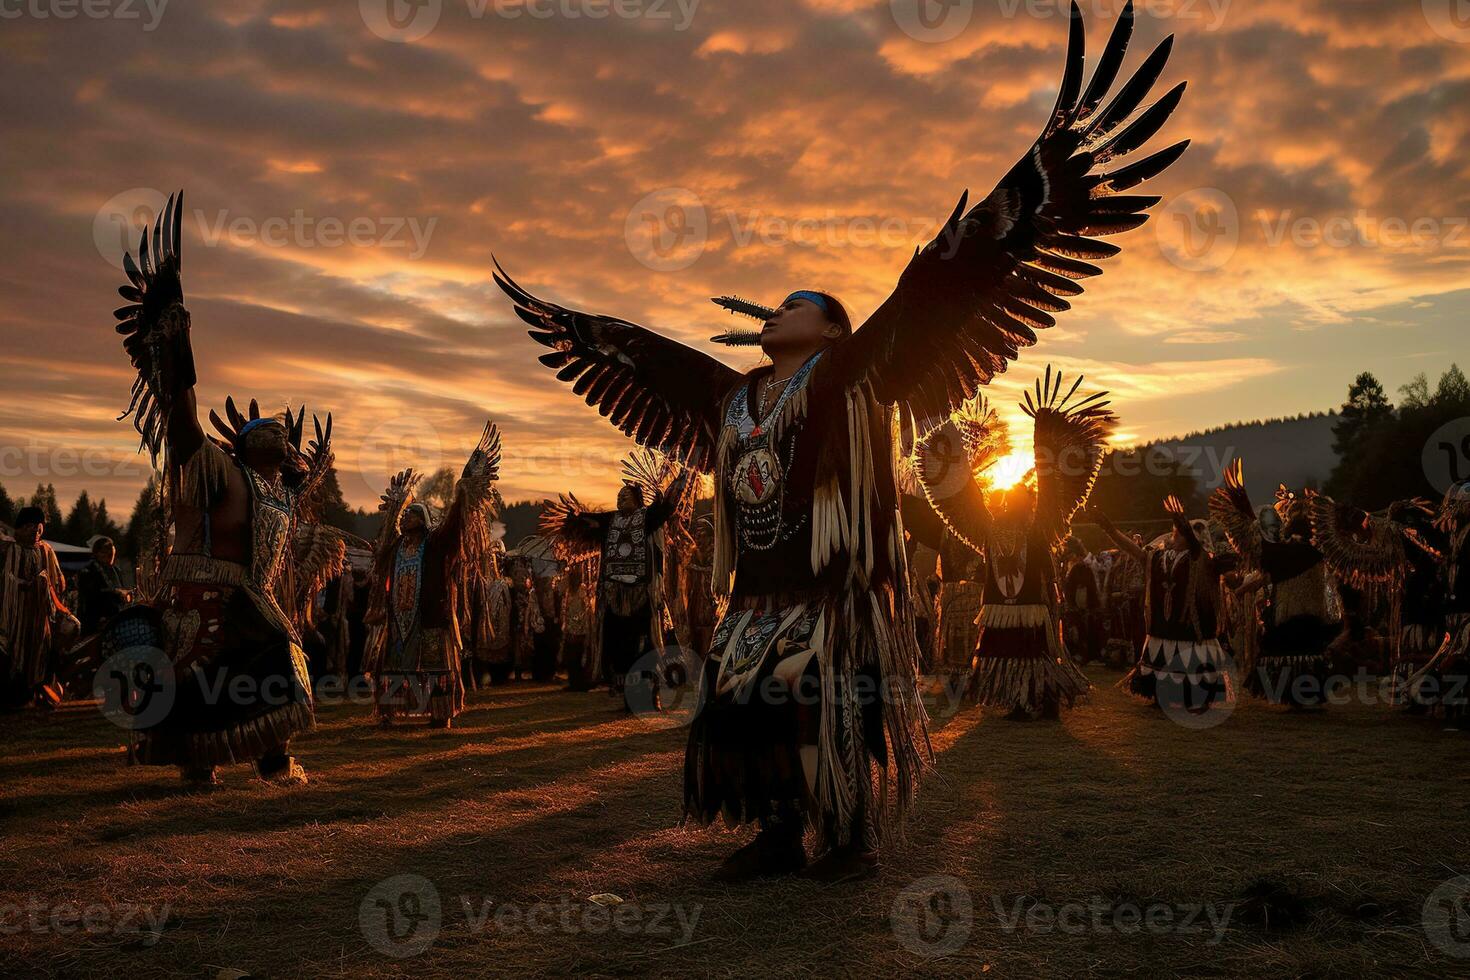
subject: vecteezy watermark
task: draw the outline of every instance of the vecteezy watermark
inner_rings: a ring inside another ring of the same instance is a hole
[[[1223,24],[1232,0],[1134,0],[1134,13],[1162,20],[1202,22],[1204,31],[1216,31]],[[1007,18],[1026,16],[1037,18],[1057,18],[1070,16],[1073,0],[988,0]],[[1079,0],[1078,5],[1087,20],[1106,20],[1116,16],[1124,7],[1126,0]]]
[[[685,188],[663,188],[643,196],[629,211],[625,219],[625,241],[633,257],[652,271],[668,272],[688,268],[702,256],[709,237],[709,215],[698,195]]]
[[[896,25],[908,36],[923,43],[943,43],[959,37],[975,19],[977,13],[1011,19],[1023,16],[1038,19],[1070,17],[1072,0],[889,0],[890,13]],[[1135,12],[1156,18],[1201,23],[1204,31],[1216,31],[1223,25],[1231,0],[1135,0]],[[1124,6],[1124,0],[1086,0],[1079,4],[1087,21],[1105,21],[1117,16]]]
[[[1334,248],[1434,249],[1439,248],[1470,249],[1470,216],[1422,216],[1409,217],[1377,215],[1364,207],[1349,215],[1340,215],[1324,218],[1297,214],[1286,208],[1274,217],[1262,211],[1257,213],[1264,243],[1270,248],[1286,244],[1303,249]]]
[[[459,911],[464,929],[471,934],[554,936],[559,935],[641,935],[674,938],[676,946],[687,944],[694,936],[703,908],[702,903],[673,903],[625,901],[611,894],[601,894],[586,900],[564,897],[554,902],[519,903],[498,901],[489,896],[462,894],[451,906]],[[445,905],[435,884],[418,874],[401,874],[385,879],[370,889],[359,905],[359,927],[370,946],[383,955],[401,959],[418,955],[430,949],[445,924]]]
[[[632,256],[652,271],[677,271],[693,265],[709,250],[713,239],[742,249],[754,245],[765,247],[837,248],[842,247],[904,249],[929,241],[941,233],[942,223],[928,218],[921,220],[835,213],[795,218],[753,210],[720,210],[707,207],[697,194],[687,188],[673,187],[650,192],[634,204],[625,218],[625,241]],[[959,234],[948,234],[937,243],[943,257],[949,257],[960,244],[963,228]]]
[[[23,445],[0,445],[0,481],[33,478],[39,480],[85,478],[125,478],[144,479],[153,472],[147,456],[136,452],[124,452],[94,448],[83,448],[45,444],[31,438]]]
[[[1038,935],[1057,934],[1073,936],[1092,934],[1208,935],[1205,945],[1218,945],[1223,939],[1234,910],[1233,903],[1183,903],[1111,901],[1095,896],[1085,901],[1049,902],[1021,896],[1009,900],[993,894],[990,901],[995,918],[1001,929],[1008,933],[1024,932]]]
[[[403,249],[409,260],[423,258],[438,220],[437,216],[423,220],[414,216],[359,216],[348,218],[309,215],[301,209],[296,209],[288,216],[277,216],[261,219],[245,216],[232,216],[222,208],[209,217],[201,208],[193,211],[205,246],[214,247],[224,240],[239,248],[258,244],[274,248],[292,247],[301,249],[350,247]]]
[[[976,5],[975,0],[889,0],[890,11],[896,25],[908,36],[923,43],[942,43],[953,40],[962,34],[972,21]]]
[[[1421,5],[1424,16],[1431,28],[1443,38],[1459,43],[1470,43],[1470,0],[1421,0]]]
[[[438,937],[443,921],[441,900],[438,890],[428,879],[416,874],[401,874],[380,881],[365,895],[359,906],[359,928],[371,947],[383,955],[396,958],[406,958],[418,955],[427,950]]]
[[[659,727],[688,727],[704,707],[705,688],[703,676],[704,659],[694,651],[682,646],[661,646],[639,657],[624,676],[624,696],[627,707],[634,716],[652,723]]]
[[[448,455],[436,425],[427,418],[412,416],[396,416],[379,423],[367,432],[357,447],[355,460],[351,466],[363,488],[372,493],[381,493],[391,476],[410,468],[427,480],[442,466]]]
[[[896,895],[890,911],[890,925],[896,939],[908,951],[924,958],[938,958],[951,955],[964,947],[973,931],[974,913],[972,893],[965,883],[956,877],[941,875],[921,878],[909,884]]]
[[[1168,261],[1182,269],[1195,272],[1212,271],[1223,267],[1233,256],[1239,244],[1240,234],[1239,214],[1232,197],[1217,188],[1205,187],[1190,190],[1173,198],[1155,221],[1155,232],[1161,252]]]
[[[140,731],[154,727],[166,719],[173,706],[177,688],[177,682],[172,663],[163,650],[157,647],[144,645],[124,648],[108,657],[99,668],[94,678],[92,692],[98,700],[104,716],[121,728]]]
[[[1376,249],[1423,252],[1470,249],[1470,216],[1401,216],[1377,214],[1363,207],[1350,214],[1322,216],[1300,214],[1288,208],[1275,212],[1257,209],[1248,222],[1243,219],[1232,196],[1217,188],[1196,188],[1172,199],[1155,221],[1155,232],[1162,254],[1173,264],[1188,271],[1212,271],[1229,263],[1244,239],[1266,248],[1292,247],[1298,249]]]
[[[1458,958],[1470,958],[1470,875],[1461,875],[1442,884],[1429,895],[1421,911],[1421,921],[1425,934],[1435,946],[1447,955]]]
[[[185,214],[184,226],[192,223],[200,241],[209,248],[225,243],[233,246],[310,249],[348,247],[402,249],[409,260],[423,258],[439,218],[410,216],[316,216],[297,208],[288,215],[257,217],[233,214],[227,209],[218,209],[211,213],[197,208]],[[137,251],[141,239],[165,206],[168,198],[156,189],[139,187],[121,192],[105,202],[94,217],[93,236],[99,255],[120,269],[124,253]]]
[[[43,20],[72,20],[79,17],[96,20],[142,21],[142,31],[151,32],[158,27],[169,0],[0,0],[0,20],[14,20],[24,18]]]
[[[701,0],[458,0],[463,3],[468,17],[476,21],[491,18],[510,21],[563,19],[600,21],[612,18],[668,23],[672,30],[681,32],[689,29]],[[359,0],[359,11],[364,23],[373,34],[385,40],[404,43],[421,40],[436,28],[444,11],[444,0]]]
[[[145,905],[71,902],[49,903],[38,898],[22,903],[0,904],[0,936],[11,936],[26,933],[72,936],[81,934],[90,935],[137,936],[144,947],[157,945],[171,912],[171,905],[166,902],[157,908]]]
[[[1470,417],[1463,417],[1448,422],[1435,431],[1426,442],[1422,454],[1423,469],[1427,480],[1439,493],[1444,494],[1452,487],[1470,481]]]

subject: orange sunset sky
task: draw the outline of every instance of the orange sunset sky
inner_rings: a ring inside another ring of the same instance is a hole
[[[205,409],[231,395],[336,412],[338,469],[350,503],[372,506],[391,466],[458,464],[489,415],[506,440],[503,493],[512,500],[567,490],[608,501],[627,442],[555,381],[488,275],[492,251],[526,287],[572,306],[620,315],[696,343],[735,323],[707,298],[731,292],[772,304],[797,286],[831,289],[864,318],[965,188],[982,197],[1037,135],[1055,98],[1067,32],[1063,6],[1051,0],[534,0],[96,1],[91,15],[65,0],[7,0],[0,12],[0,99],[3,103],[0,479],[13,496],[54,481],[66,507],[84,486],[124,514],[148,472],[130,425],[116,421],[133,375],[111,326],[124,228],[178,187],[186,188],[184,276]],[[1115,239],[1125,250],[991,392],[1003,406],[1050,361],[1113,390],[1127,443],[1247,419],[1322,410],[1340,404],[1355,373],[1372,369],[1389,389],[1470,358],[1465,330],[1470,242],[1470,23],[1462,0],[1159,0],[1141,3],[1128,69],[1169,32],[1179,36],[1156,95],[1188,79],[1184,102],[1152,147],[1190,137],[1191,151],[1148,190],[1166,196],[1148,226]],[[1088,0],[1089,65],[1123,3]],[[750,366],[750,352],[722,353],[733,365]]]

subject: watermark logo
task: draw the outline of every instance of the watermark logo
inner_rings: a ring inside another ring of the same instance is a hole
[[[73,20],[80,16],[92,20],[142,21],[142,31],[151,33],[158,27],[169,0],[0,0],[0,20],[14,20],[24,18],[40,20]]]
[[[1458,958],[1470,958],[1470,875],[1461,875],[1442,884],[1430,894],[1422,909],[1421,920],[1425,934],[1435,946],[1447,955]]]
[[[630,712],[636,717],[666,728],[686,727],[697,717],[704,704],[703,657],[682,646],[665,646],[645,654],[636,661],[624,678],[624,697]]]
[[[191,223],[205,248],[226,244],[239,248],[263,246],[268,248],[327,249],[346,247],[400,249],[410,261],[422,258],[426,253],[439,218],[401,215],[355,215],[346,217],[309,214],[298,208],[290,213],[259,218],[219,209],[211,214],[198,208],[184,214],[180,232]],[[93,238],[99,254],[116,268],[123,268],[123,254],[130,252],[139,260],[141,238],[167,204],[167,197],[154,188],[131,188],[105,202],[94,217]]]
[[[135,187],[115,195],[102,205],[94,218],[93,229],[94,243],[99,254],[117,269],[123,269],[123,254],[137,250],[141,236],[147,231],[166,206],[168,197],[155,188]]]
[[[1156,220],[1155,231],[1161,252],[1174,265],[1187,271],[1198,272],[1218,270],[1229,262],[1238,247],[1240,236],[1240,223],[1238,211],[1232,199],[1220,189],[1207,187],[1194,189],[1174,197]]]
[[[1470,43],[1470,0],[1421,0],[1422,9],[1426,20],[1432,29],[1443,38],[1458,43]]]
[[[993,895],[990,902],[1000,929],[1008,933],[1022,932],[1039,935],[1059,934],[1064,935],[1104,934],[1197,935],[1210,933],[1205,945],[1218,945],[1223,939],[1234,911],[1234,904],[1110,901],[1096,895],[1087,901],[1050,902],[1019,896],[1007,903],[1000,895]]]
[[[943,43],[955,39],[968,27],[973,17],[975,5],[974,0],[889,0],[890,11],[896,25],[909,37],[922,43]]]
[[[966,884],[955,876],[926,876],[913,882],[899,892],[891,908],[890,921],[894,935],[906,950],[924,958],[938,958],[952,955],[964,947],[972,932],[974,921],[973,898]]]
[[[151,948],[157,944],[171,915],[171,904],[165,903],[159,908],[127,904],[117,905],[94,903],[65,902],[49,905],[39,900],[32,900],[23,904],[0,904],[0,936],[10,936],[22,933],[67,936],[79,935],[98,936],[104,935],[137,937],[142,946]]]
[[[359,925],[365,939],[378,953],[395,958],[408,958],[425,952],[439,936],[443,918],[439,892],[432,882],[420,875],[403,873],[381,881],[368,892],[359,905]]]
[[[104,717],[120,727],[130,730],[146,730],[162,722],[173,707],[177,686],[172,664],[164,651],[154,646],[133,646],[121,650],[111,656],[101,665],[94,678],[92,693],[99,701]]]
[[[405,469],[412,468],[426,479],[444,464],[446,450],[437,428],[428,419],[412,416],[398,416],[383,421],[367,432],[357,448],[357,457],[353,468],[362,487],[371,493],[381,493],[390,477]],[[420,486],[421,492],[429,488]]]
[[[1230,654],[1219,647],[1208,670],[1201,664],[1190,664],[1185,671],[1155,671],[1155,697],[1163,716],[1181,727],[1192,730],[1204,730],[1223,724],[1233,713],[1237,701],[1233,687],[1234,662]]]
[[[1454,486],[1470,481],[1470,417],[1464,417],[1448,422],[1435,431],[1426,442],[1421,459],[1425,476],[1438,493],[1444,494]]]
[[[359,11],[364,23],[372,33],[384,40],[400,43],[410,43],[426,37],[437,25],[442,12],[442,0],[359,0]]]
[[[644,196],[630,210],[625,219],[625,240],[631,254],[644,266],[654,271],[665,272],[682,270],[694,264],[702,255],[709,236],[709,216],[699,196],[685,188],[676,187],[661,189]]]

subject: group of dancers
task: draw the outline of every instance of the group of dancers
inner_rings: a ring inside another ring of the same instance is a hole
[[[1074,4],[1061,94],[1039,137],[989,195],[971,208],[964,195],[933,241],[915,252],[890,296],[859,329],[831,292],[800,288],[772,307],[724,296],[717,303],[761,325],[714,339],[761,348],[762,363],[747,372],[623,319],[573,310],[533,295],[497,265],[493,277],[545,351],[539,361],[649,455],[609,512],[593,511],[569,494],[547,509],[543,530],[567,572],[563,624],[579,623],[578,681],[638,682],[637,662],[666,641],[670,550],[685,566],[683,593],[704,598],[685,614],[699,652],[700,707],[687,734],[682,811],[687,824],[759,827],[718,869],[724,879],[800,873],[828,882],[868,874],[913,802],[930,758],[921,676],[924,648],[978,700],[1018,716],[1055,717],[1089,689],[1068,642],[1058,557],[1068,553],[1116,420],[1106,402],[1049,370],[1028,403],[1038,452],[1035,480],[1001,493],[985,486],[985,454],[994,451],[993,417],[977,398],[1120,248],[1101,239],[1139,227],[1158,197],[1127,193],[1179,159],[1186,142],[1128,161],[1162,126],[1182,97],[1183,84],[1145,105],[1172,48],[1166,39],[1114,93],[1134,19],[1131,5],[1122,12],[1090,80],[1083,79],[1083,20]],[[110,616],[81,661],[94,664],[156,648],[175,678],[171,708],[132,733],[134,762],[176,766],[191,783],[211,785],[221,764],[252,762],[266,780],[305,782],[291,742],[313,726],[312,690],[300,638],[316,592],[340,566],[346,542],[319,521],[318,491],[331,462],[332,416],[302,448],[305,410],[275,418],[228,403],[207,434],[197,419],[195,365],[180,273],[181,193],[127,259],[118,329],[137,373],[129,412],[163,475],[153,589]],[[1466,497],[1454,496],[1433,520],[1405,512],[1369,518],[1308,494],[1278,503],[1279,524],[1253,513],[1237,468],[1210,504],[1229,546],[1204,539],[1177,499],[1165,503],[1174,531],[1158,548],[1124,535],[1096,513],[1123,559],[1139,567],[1143,627],[1129,688],[1144,697],[1203,710],[1231,693],[1220,599],[1225,582],[1270,588],[1274,613],[1257,661],[1272,676],[1314,672],[1327,637],[1319,616],[1329,574],[1394,596],[1406,663],[1434,647],[1422,670],[1463,671],[1470,617],[1456,579],[1466,559]],[[389,726],[414,716],[448,727],[465,701],[461,661],[484,624],[464,613],[505,587],[489,528],[498,500],[500,436],[487,424],[442,515],[414,501],[411,471],[389,483],[373,553],[365,656],[379,719]],[[911,574],[910,552],[926,534],[943,559],[937,612]],[[1404,586],[1430,569],[1445,581],[1443,616],[1428,623]],[[714,479],[707,529],[695,529],[696,473]]]

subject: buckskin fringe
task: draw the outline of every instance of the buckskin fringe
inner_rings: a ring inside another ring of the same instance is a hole
[[[927,720],[914,671],[917,655],[912,623],[904,610],[907,604],[886,591],[850,590],[832,612],[834,628],[826,649],[830,652],[821,666],[822,699],[816,789],[817,811],[808,815],[821,847],[839,846],[851,842],[855,818],[860,811],[866,815],[879,842],[887,842],[901,835],[905,818],[932,753],[927,734]],[[874,669],[879,678],[881,715],[887,760],[875,760],[864,739],[862,706],[855,691],[857,673],[863,668]]]
[[[738,438],[737,429],[732,425],[726,425],[723,429],[717,445],[715,457],[716,483],[714,490],[714,510],[715,536],[712,560],[711,583],[712,592],[717,598],[729,596],[733,585],[735,561],[735,548],[733,518],[729,511],[726,488],[720,485],[726,462]]]

